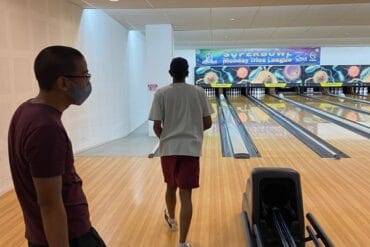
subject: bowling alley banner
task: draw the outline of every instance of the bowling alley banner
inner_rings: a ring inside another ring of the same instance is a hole
[[[243,66],[241,65],[250,66],[258,66],[262,65],[266,66],[271,65],[320,65],[320,50],[319,46],[314,48],[266,48],[244,49],[200,49],[196,50],[196,66]]]
[[[308,66],[304,67],[303,80],[306,83],[355,83],[359,82],[370,83],[370,65],[314,65],[312,66]]]
[[[361,82],[364,83],[370,83],[370,65],[310,65],[306,66],[294,65],[287,65],[285,66],[205,66],[195,67],[194,76],[195,84],[199,85],[204,84],[233,84],[231,85],[259,84],[272,85],[270,86],[281,84],[292,84],[309,83],[319,84],[323,86],[342,86],[343,82],[348,84]]]

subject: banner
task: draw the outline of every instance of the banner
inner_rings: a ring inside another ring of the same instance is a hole
[[[304,76],[303,81],[309,83],[320,83],[325,82],[334,83],[338,82],[339,83],[356,83],[360,82],[369,83],[370,81],[370,65],[316,65],[312,66],[308,66],[304,67]]]
[[[329,87],[341,86],[342,83],[370,83],[370,65],[308,65],[304,66],[298,65],[285,65],[283,66],[205,66],[195,67],[194,74],[195,84],[199,85],[204,84],[210,84],[214,83],[221,84],[240,84],[240,85],[249,83],[254,84],[261,84],[270,85],[275,84],[274,87],[278,86],[277,83],[293,84],[306,83],[310,84],[311,83],[318,84]]]
[[[262,65],[266,66],[271,65],[320,65],[320,48],[316,47],[317,48],[267,48],[245,49],[200,49],[196,51],[196,66],[241,66],[245,65],[252,66],[258,66]]]

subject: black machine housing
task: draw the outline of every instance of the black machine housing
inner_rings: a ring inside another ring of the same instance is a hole
[[[312,240],[315,246],[334,246],[311,214],[307,214],[307,218],[313,227],[308,226],[307,230],[309,237],[305,238],[305,228],[300,176],[298,172],[289,168],[255,168],[252,172],[250,177],[247,181],[246,190],[243,195],[242,206],[242,218],[247,242],[247,246],[252,247],[256,246],[260,247],[265,246],[271,247],[290,246],[296,246],[300,247],[305,246],[305,242]]]

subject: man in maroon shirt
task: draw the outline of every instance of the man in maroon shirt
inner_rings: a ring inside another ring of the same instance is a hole
[[[85,195],[82,189],[82,181],[75,170],[72,146],[61,120],[62,112],[72,104],[80,105],[84,102],[91,92],[90,76],[84,56],[77,50],[69,47],[59,46],[52,46],[44,49],[37,56],[34,63],[34,69],[40,90],[38,95],[20,105],[14,114],[10,126],[8,140],[10,166],[16,193],[23,212],[25,224],[25,235],[31,247],[47,246],[52,247],[99,247],[106,246],[90,223],[88,205]]]

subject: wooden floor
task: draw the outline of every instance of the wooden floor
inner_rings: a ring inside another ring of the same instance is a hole
[[[266,139],[257,141],[262,157],[248,160],[238,160],[221,157],[219,137],[209,130],[205,137],[203,156],[201,160],[201,187],[193,192],[194,210],[192,223],[188,238],[194,247],[240,247],[245,245],[240,216],[242,195],[246,180],[254,167],[270,166],[277,167],[290,167],[295,169],[301,174],[305,212],[312,212],[336,245],[345,247],[354,246],[370,246],[370,140],[342,145],[352,158],[339,160],[322,159],[307,148],[299,150],[286,139],[282,140],[284,146],[291,147],[293,156],[286,157],[287,153],[276,152]],[[108,246],[116,247],[137,246],[174,247],[178,238],[178,233],[168,232],[164,224],[162,212],[164,208],[164,186],[159,158],[149,159],[140,157],[82,157],[76,159],[76,167],[84,182],[84,188],[89,202],[92,222],[105,240]],[[22,216],[14,192],[10,192],[0,197],[0,245],[13,247],[26,246]]]

